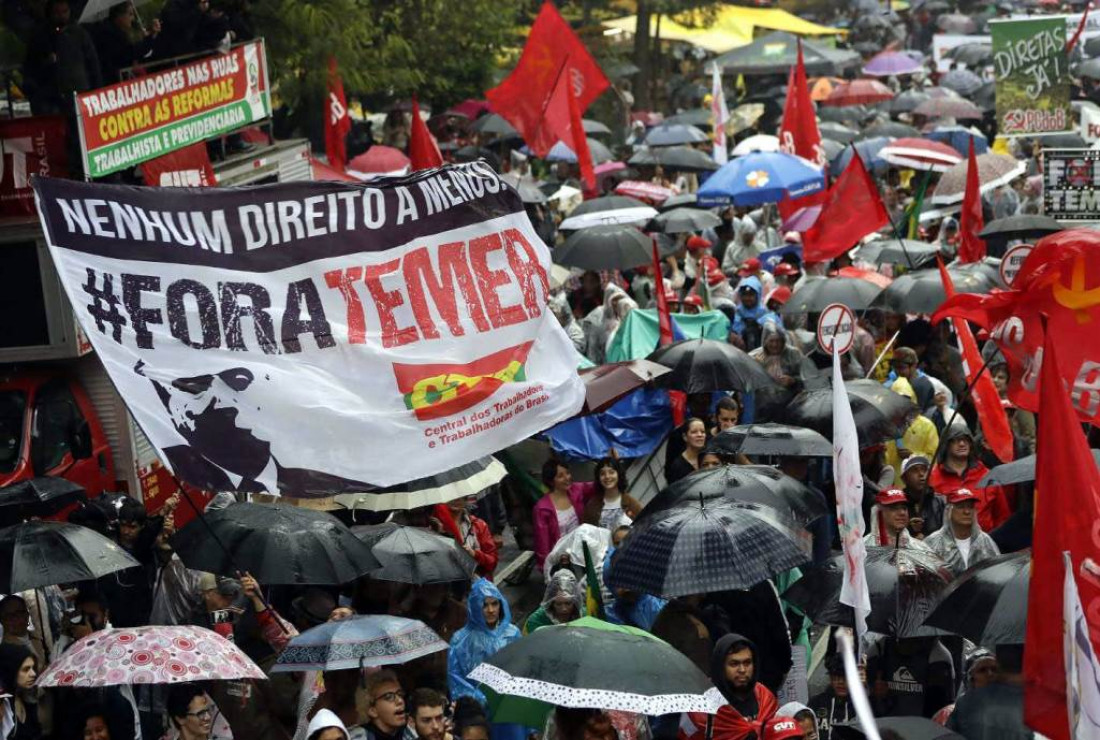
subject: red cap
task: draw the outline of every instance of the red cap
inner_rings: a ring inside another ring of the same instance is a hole
[[[948,504],[956,504],[968,501],[976,501],[979,499],[978,495],[971,490],[966,488],[961,488],[946,495],[946,500]]]
[[[665,288],[664,295],[666,302],[679,304],[680,300],[679,295],[670,287],[666,286]]]
[[[718,285],[727,280],[725,274],[719,269],[711,269],[706,274],[708,285],[712,287]]]
[[[776,301],[784,305],[790,298],[792,293],[789,287],[785,286],[778,286],[769,293],[767,295],[764,302],[766,307],[771,301]]]
[[[757,258],[753,257],[744,261],[740,266],[737,274],[743,277],[755,274],[761,270],[761,261]]]
[[[685,297],[683,303],[686,305],[691,305],[701,307],[703,306],[703,301],[701,297],[694,293],[692,293]]]
[[[763,732],[763,740],[785,740],[789,738],[802,738],[802,731],[797,721],[791,717],[774,717],[764,725]]]
[[[706,255],[699,262],[699,264],[703,273],[708,273],[713,270],[720,269],[720,266],[718,260],[712,256]]]
[[[881,506],[890,506],[898,504],[907,503],[907,499],[904,491],[897,489],[886,489],[877,493],[875,497],[875,503]]]
[[[692,236],[687,241],[686,246],[689,251],[708,250],[712,247],[711,242],[699,236]]]
[[[777,264],[773,270],[773,275],[778,277],[781,276],[789,276],[798,274],[797,268],[793,265],[787,262],[781,262]]]

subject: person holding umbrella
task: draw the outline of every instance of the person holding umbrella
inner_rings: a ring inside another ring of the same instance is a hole
[[[756,647],[750,640],[736,633],[731,633],[718,640],[712,653],[710,678],[727,702],[714,717],[688,712],[687,722],[681,722],[681,737],[685,740],[758,740],[763,737],[765,724],[776,714],[779,706],[774,694],[756,679],[759,670]]]
[[[909,530],[913,537],[922,540],[929,534],[938,531],[943,524],[944,518],[944,501],[928,486],[928,477],[931,466],[930,458],[920,455],[911,455],[902,463],[901,476],[904,491],[909,502],[910,510]]]
[[[941,528],[928,536],[924,543],[944,560],[948,567],[956,577],[971,566],[1000,555],[1000,551],[993,539],[981,529],[975,515],[975,509],[979,497],[969,489],[962,488],[947,495],[946,517]]]

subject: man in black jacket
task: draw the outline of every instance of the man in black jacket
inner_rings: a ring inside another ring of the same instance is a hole
[[[69,0],[48,0],[45,10],[46,19],[34,32],[28,41],[24,69],[25,90],[35,115],[74,114],[72,98],[73,92],[83,92],[102,86],[99,59],[92,38],[82,26],[72,22]]]

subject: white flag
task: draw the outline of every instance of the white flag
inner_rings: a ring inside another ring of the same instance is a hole
[[[1072,560],[1069,552],[1064,552],[1065,573],[1063,610],[1064,614],[1064,654],[1067,683],[1067,707],[1071,737],[1077,740],[1100,740],[1100,668],[1090,640],[1089,630],[1074,577]]]
[[[851,636],[847,628],[842,628],[837,631],[836,638],[843,660],[850,697],[861,725],[866,740],[881,740],[879,732],[857,664]]]
[[[721,71],[718,65],[712,65],[712,94],[711,107],[713,123],[714,140],[713,151],[713,159],[720,165],[728,163],[728,146],[725,128],[725,124],[729,118],[729,114],[722,85]]]
[[[854,608],[857,635],[861,641],[867,629],[866,618],[870,611],[870,601],[865,572],[866,552],[863,539],[865,529],[862,511],[863,483],[859,457],[858,436],[840,366],[840,355],[833,351],[833,466],[836,495],[838,524],[844,555],[844,578],[839,602]]]

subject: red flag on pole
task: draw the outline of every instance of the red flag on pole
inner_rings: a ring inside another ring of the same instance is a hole
[[[492,110],[510,122],[537,156],[544,157],[559,140],[574,148],[569,131],[563,128],[563,123],[569,120],[567,95],[561,95],[563,115],[550,117],[551,101],[561,80],[568,84],[576,99],[577,114],[582,115],[588,107],[610,84],[598,65],[581,40],[549,0],[543,5],[532,27],[521,58],[513,72],[497,87],[486,94]]]
[[[978,167],[976,160],[973,137],[970,141],[966,186],[960,218],[958,260],[963,263],[978,262],[986,256],[986,243],[978,236],[984,227]]]
[[[660,258],[656,238],[654,238],[652,243],[655,286],[659,332],[659,339],[658,346],[663,346],[673,343],[674,339],[671,316],[665,292],[665,288]]]
[[[325,142],[326,156],[330,165],[343,172],[347,163],[346,146],[346,137],[351,128],[351,121],[348,112],[342,80],[339,74],[335,57],[330,57],[328,65],[328,92],[325,111]]]
[[[957,337],[968,384],[973,384],[971,398],[989,448],[1001,462],[1013,461],[1013,437],[1008,420],[990,372],[985,372],[975,381],[975,374],[983,368],[983,361],[975,338],[967,321],[961,318],[951,318]],[[937,256],[938,265],[947,298],[955,295],[953,281],[942,260]]]
[[[414,171],[441,166],[443,162],[442,157],[435,140],[421,117],[417,96],[413,94],[412,103],[412,120],[409,147],[409,155],[412,170]]]
[[[581,177],[587,190],[594,191],[596,187],[594,167],[577,100],[567,72],[569,62],[568,58],[562,62],[559,76],[555,84],[544,114],[544,125],[557,133],[561,141],[571,148],[577,156]]]
[[[820,215],[814,225],[803,234],[803,253],[805,262],[828,262],[854,246],[861,238],[889,224],[890,220],[878,190],[857,153],[851,160],[836,182],[829,189]]]
[[[1039,392],[1042,411],[1038,418],[1035,505],[1024,668],[1025,685],[1024,718],[1029,728],[1053,740],[1072,740],[1068,722],[1066,669],[1063,659],[1063,582],[1065,571],[1062,552],[1069,551],[1094,649],[1100,642],[1100,617],[1095,607],[1100,596],[1100,569],[1097,564],[1096,523],[1100,521],[1100,472],[1090,463],[1091,453],[1072,404],[1058,356],[1059,344],[1053,332],[1047,331],[1042,352]]]
[[[821,141],[814,105],[810,93],[803,58],[801,41],[799,41],[797,62],[790,72],[788,82],[788,92],[779,133],[780,147],[782,151],[802,157],[824,168],[826,164],[826,156]],[[822,203],[826,200],[826,190],[794,200],[786,199],[778,203],[779,213],[784,220],[801,208]]]

